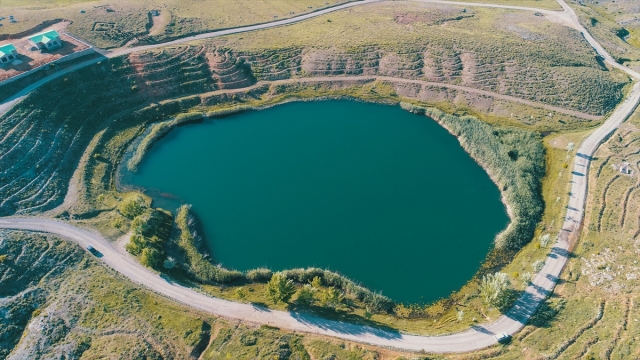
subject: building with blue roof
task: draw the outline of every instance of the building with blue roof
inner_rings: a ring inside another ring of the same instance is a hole
[[[12,44],[11,43],[0,46],[0,66],[1,66],[12,61],[17,59],[18,53],[16,47]]]
[[[54,30],[49,31],[37,34],[29,38],[30,43],[38,49],[41,50],[51,50],[62,46],[60,36],[58,32]]]

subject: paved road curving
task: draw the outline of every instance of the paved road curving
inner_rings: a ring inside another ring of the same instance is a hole
[[[312,315],[295,312],[272,311],[206,296],[177,284],[143,267],[134,258],[119,253],[99,234],[80,229],[67,223],[50,219],[28,218],[0,218],[0,228],[48,232],[73,240],[83,246],[91,245],[102,254],[101,261],[135,282],[178,302],[219,316],[275,326],[286,329],[336,337],[348,340],[413,351],[442,352],[467,352],[481,349],[496,343],[493,334],[502,333],[514,334],[521,329],[534,311],[553,289],[568,259],[571,234],[577,233],[581,226],[587,193],[588,172],[591,158],[602,141],[633,113],[640,99],[640,83],[636,83],[625,102],[618,107],[607,120],[582,143],[574,160],[571,195],[562,231],[543,268],[535,277],[532,282],[510,311],[491,324],[476,326],[464,332],[442,336],[415,336],[353,324],[323,319]],[[588,33],[577,20],[575,13],[563,0],[557,0],[564,9],[563,18],[571,20],[572,26],[582,32],[585,38],[608,63],[635,78],[640,80],[640,75],[617,63]],[[242,28],[247,32],[304,20],[300,17],[274,23]],[[465,6],[482,6],[506,8],[501,5],[461,3]],[[376,1],[371,0],[342,5],[342,8]],[[203,34],[201,38],[230,34],[235,32],[216,32],[220,35]],[[318,13],[304,15],[308,18],[323,14]],[[549,11],[526,8],[544,13]],[[196,38],[190,38],[183,41],[190,41]]]

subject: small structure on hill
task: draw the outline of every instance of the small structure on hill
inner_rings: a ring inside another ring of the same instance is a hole
[[[35,47],[40,50],[51,50],[62,46],[62,44],[59,33],[53,29],[49,31],[37,34],[29,38],[29,42]]]
[[[0,46],[0,66],[1,66],[12,61],[17,59],[18,53],[14,45],[10,43],[2,46]]]
[[[634,172],[631,168],[629,163],[625,161],[624,161],[620,164],[614,164],[613,167],[616,170],[625,175],[633,175],[633,171]]]
[[[632,171],[628,162],[624,162],[620,165],[619,170],[620,172],[627,175],[631,175],[632,173]]]

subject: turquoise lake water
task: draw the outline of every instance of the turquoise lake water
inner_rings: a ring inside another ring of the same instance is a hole
[[[124,174],[123,183],[145,188],[155,200],[155,205],[173,211],[181,203],[190,203],[203,224],[206,239],[214,259],[230,269],[245,270],[264,266],[274,270],[315,266],[337,271],[373,290],[379,291],[399,302],[429,302],[448,295],[462,286],[474,275],[488,251],[496,234],[507,226],[508,220],[498,189],[481,167],[461,148],[457,140],[430,118],[406,112],[395,106],[334,100],[330,101],[289,103],[262,111],[248,112],[221,119],[179,127],[153,146],[135,174]],[[178,199],[169,199],[158,194],[172,194]]]

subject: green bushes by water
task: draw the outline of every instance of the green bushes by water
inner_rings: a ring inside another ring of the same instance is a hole
[[[203,119],[203,114],[199,112],[195,112],[189,113],[180,114],[173,119],[168,121],[165,121],[151,125],[150,131],[139,143],[133,155],[127,163],[128,170],[136,172],[143,157],[155,142],[164,136],[174,127],[190,121],[195,121]]]
[[[202,252],[198,250],[200,239],[194,230],[194,219],[190,212],[190,205],[183,205],[178,209],[175,222],[180,231],[180,235],[177,244],[185,256],[186,271],[198,281],[205,282],[228,283],[241,280],[266,283],[272,280],[275,274],[270,269],[262,268],[250,270],[245,273],[233,270],[228,270],[212,264]],[[337,273],[318,268],[297,269],[285,270],[276,274],[287,280],[300,284],[307,284],[317,277],[324,286],[335,288],[344,293],[346,297],[363,302],[372,312],[386,313],[391,311],[395,305],[393,301],[384,295],[372,291]]]
[[[127,251],[133,255],[138,257],[143,265],[156,269],[159,269],[165,259],[165,247],[171,231],[173,220],[172,214],[162,209],[152,209],[145,207],[140,197],[132,197],[122,203],[132,204],[136,204],[136,215],[131,222],[130,227],[132,234],[129,242],[125,247]]]
[[[257,110],[261,110],[262,107],[251,106],[247,105],[239,105],[231,107],[217,110],[210,111],[205,114],[209,118],[223,117],[240,113],[247,111]]]
[[[190,206],[184,205],[178,209],[176,217],[176,224],[180,232],[180,236],[178,240],[178,247],[183,251],[185,258],[185,270],[198,281],[205,282],[227,283],[244,278],[244,274],[238,271],[229,270],[213,265],[198,249],[197,243],[198,239],[193,227],[194,225],[194,219],[190,214]]]
[[[260,268],[256,269],[247,271],[246,276],[247,279],[254,282],[265,282],[269,281],[272,277],[273,273],[270,269],[264,268]]]
[[[342,291],[346,297],[363,302],[373,312],[385,313],[390,312],[394,306],[394,302],[387,297],[379,293],[376,293],[364,287],[341,275],[331,271],[318,268],[309,268],[305,269],[300,268],[282,271],[285,277],[301,284],[306,284],[311,282],[315,277],[319,278],[324,286],[333,287]]]
[[[545,174],[545,151],[539,134],[521,129],[492,126],[470,116],[459,117],[447,114],[435,108],[425,108],[406,103],[400,103],[403,109],[416,113],[425,115],[438,121],[454,135],[458,137],[463,148],[478,162],[485,168],[499,188],[510,211],[511,222],[507,228],[495,238],[495,248],[512,252],[518,250],[532,239],[535,228],[542,217],[544,206],[541,192],[542,180]]]

